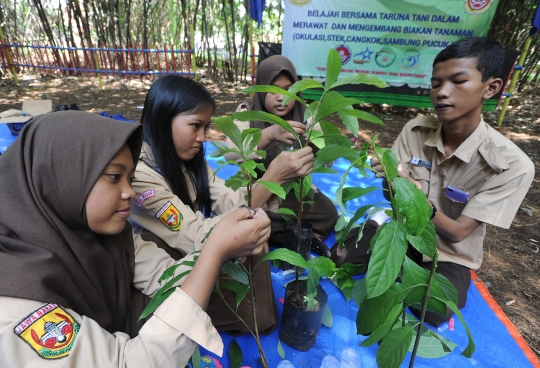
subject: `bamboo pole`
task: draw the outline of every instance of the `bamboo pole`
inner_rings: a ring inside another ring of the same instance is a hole
[[[15,83],[19,85],[19,81],[17,73],[14,67],[12,58],[9,50],[7,47],[3,46],[4,51],[7,58],[8,64],[10,65],[10,69],[14,77]],[[2,43],[2,45],[5,45],[5,41],[2,27],[0,25],[0,40]]]
[[[518,62],[518,66],[523,66],[531,44],[532,38],[530,35],[526,40],[523,50],[519,58]],[[521,72],[521,68],[516,70],[515,70],[512,76],[511,81],[507,89],[506,93],[511,95],[514,90],[516,84],[518,79]],[[501,126],[507,109],[510,101],[510,96],[509,96],[505,98],[502,106],[501,111],[498,118],[497,125]]]
[[[194,34],[194,28],[193,24],[190,24],[190,46],[188,52],[188,60],[191,60],[191,66],[193,70],[193,78],[196,82],[197,81],[196,68],[197,70],[196,61],[195,51]],[[191,59],[192,54],[194,57],[192,61]]]

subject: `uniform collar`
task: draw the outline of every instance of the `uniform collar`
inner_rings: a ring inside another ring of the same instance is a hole
[[[450,157],[454,156],[468,164],[477,150],[493,170],[499,173],[510,168],[509,164],[502,154],[501,150],[495,144],[489,135],[489,127],[482,117],[479,125],[473,132],[456,150]],[[442,138],[442,123],[438,121],[435,117],[429,117],[414,124],[413,127],[425,127],[433,130],[425,142],[425,145],[437,148],[444,156],[444,148]]]

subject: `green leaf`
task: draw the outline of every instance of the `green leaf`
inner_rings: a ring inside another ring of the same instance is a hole
[[[278,338],[278,344],[277,348],[278,354],[282,360],[285,359],[285,352],[282,345],[280,340]]]
[[[256,166],[256,162],[253,160],[246,160],[248,161],[243,161],[240,165],[241,169],[248,173],[252,178],[257,178],[257,174],[255,171]]]
[[[312,179],[311,175],[308,175],[302,178],[302,198],[306,198],[311,188],[312,183]]]
[[[324,88],[323,84],[318,81],[314,79],[303,79],[294,83],[288,90],[288,92],[295,95],[298,93],[303,91],[307,89],[324,89]],[[288,95],[284,97],[282,104],[284,105],[288,103],[292,98],[292,97]]]
[[[280,94],[293,98],[300,103],[305,106],[307,106],[304,100],[295,94],[283,89],[273,85],[253,85],[241,91],[247,93],[262,92]],[[253,120],[258,120],[257,118]],[[248,121],[247,119],[243,121]]]
[[[322,321],[321,323],[325,326],[329,328],[332,328],[333,322],[333,316],[331,310],[327,304],[325,307],[323,316]]]
[[[354,110],[352,106],[347,106],[342,109],[343,110],[338,110],[338,114],[340,118],[345,126],[354,136],[354,137],[358,138],[359,129],[359,125],[358,118],[354,116],[350,115],[349,115],[347,111],[352,110]]]
[[[330,91],[325,96],[323,100],[321,101],[315,121],[319,121],[329,116],[335,112],[343,109],[348,106],[362,102],[354,98],[350,98],[344,97],[340,94],[338,92]]]
[[[324,134],[324,135],[317,131],[312,131],[312,135],[310,139],[310,142],[317,146],[317,147],[321,149],[328,145],[336,145],[341,146],[349,148],[355,144],[348,138],[340,134],[338,135],[328,135]]]
[[[343,202],[346,202],[353,199],[364,196],[365,195],[376,190],[380,190],[380,188],[372,187],[374,186],[370,186],[365,188],[357,187],[349,187],[343,188],[343,192],[342,196]]]
[[[280,199],[285,199],[286,195],[285,191],[283,189],[279,184],[265,180],[259,180],[257,183],[262,185],[272,193],[277,195]]]
[[[435,273],[434,278],[432,284],[432,288],[434,288],[436,292],[431,294],[444,300],[450,301],[455,304],[459,303],[458,302],[458,296],[457,291],[455,285],[451,282],[443,275],[439,273]]]
[[[339,277],[334,277],[332,280],[341,291],[343,294],[347,302],[349,302],[353,297],[352,291],[355,283],[355,280],[350,276],[343,276]]]
[[[320,121],[319,124],[324,135],[341,135],[341,131],[333,124],[329,122],[324,121]]]
[[[407,235],[407,239],[412,246],[421,253],[428,256],[428,257],[433,258],[436,251],[437,243],[436,238],[436,234],[434,226],[432,222],[428,221],[424,230],[419,236],[415,236],[410,234]]]
[[[379,88],[383,88],[388,87],[387,83],[381,79],[373,75],[358,74],[354,74],[340,79],[332,85],[332,89],[342,85],[351,84],[360,84],[373,85]]]
[[[417,351],[417,356],[424,358],[430,358],[432,359],[444,357],[454,350],[457,345],[448,340],[434,332],[426,329],[426,331],[422,332],[420,340]],[[414,339],[413,339],[409,348],[409,351],[412,352],[414,345]]]
[[[422,305],[425,297],[429,275],[429,271],[423,268],[411,260],[406,256],[403,263],[403,268],[402,279],[403,285],[410,287],[411,290],[405,299],[406,306],[415,304]],[[433,298],[430,297],[428,304],[428,310],[442,315],[446,315],[446,305]],[[440,292],[437,291],[432,282],[432,285],[430,289],[430,295],[443,296]]]
[[[392,219],[380,232],[368,265],[368,271],[366,275],[367,292],[368,298],[374,298],[384,293],[395,281],[399,274],[408,246],[405,234],[405,229],[402,223]]]
[[[341,213],[339,213],[339,216],[337,221],[334,227],[334,231],[338,231],[343,229],[346,225],[347,223],[343,214]]]
[[[386,292],[379,296],[374,298],[365,298],[359,308],[356,321],[359,334],[366,335],[371,333],[381,325],[383,324],[389,314],[396,304],[401,303],[411,289],[403,287],[401,284],[394,283]]]
[[[234,191],[237,191],[238,189],[247,185],[249,181],[245,181],[241,179],[236,176],[234,176],[226,180],[225,181],[224,185],[230,188]]]
[[[313,170],[311,173],[312,174],[336,174],[339,172],[335,170],[324,166]]]
[[[328,90],[332,88],[341,72],[342,66],[342,60],[340,54],[334,49],[330,49],[327,59],[327,66],[325,82],[325,90]]]
[[[355,302],[357,306],[361,306],[367,294],[367,292],[365,278],[362,278],[355,281],[352,291],[352,297]]]
[[[368,347],[376,343],[385,337],[392,329],[396,321],[404,309],[402,304],[396,304],[387,316],[383,324],[376,329],[376,330],[372,332],[368,339],[364,340],[359,346]]]
[[[292,216],[295,218],[297,217],[295,212],[290,209],[286,208],[279,208],[275,213]]]
[[[228,262],[222,266],[221,271],[225,273],[244,285],[248,285],[249,284],[249,280],[248,276],[240,264],[236,263]]]
[[[193,368],[200,368],[201,363],[200,350],[199,345],[197,345],[195,350],[193,354],[192,355],[191,360]]]
[[[281,249],[276,249],[262,257],[258,264],[266,260],[279,260],[287,262],[292,265],[300,267],[306,269],[308,268],[308,264],[302,256],[297,253],[283,248],[279,248]]]
[[[246,157],[252,152],[253,152],[258,145],[262,137],[262,130],[258,129],[255,129],[255,131],[248,135],[244,139],[244,150]],[[241,133],[244,134],[245,130]]]
[[[311,271],[313,269],[317,270],[318,274],[323,277],[331,277],[335,273],[336,269],[335,263],[329,258],[325,257],[314,257],[307,262]]]
[[[368,205],[360,207],[349,221],[347,225],[341,234],[340,238],[338,239],[338,243],[339,247],[343,247],[344,242],[347,236],[353,227],[354,226],[356,225],[356,221],[363,217],[364,215],[372,206],[373,205],[369,204]]]
[[[242,284],[235,280],[227,280],[222,283],[225,288],[234,292],[236,297],[236,312],[238,308],[238,307],[249,291],[251,286]]]
[[[384,149],[382,152],[383,165],[384,165],[388,174],[388,175],[387,179],[389,183],[398,177],[398,167],[399,161],[397,157],[394,152],[390,149]]]
[[[318,151],[315,158],[313,162],[313,168],[315,169],[323,166],[329,163],[334,161],[339,158],[345,158],[349,160],[349,161],[353,161],[358,158],[360,152],[354,149],[336,145],[329,145]]]
[[[454,303],[450,301],[446,301],[447,306],[457,315],[464,327],[467,333],[468,339],[468,344],[467,348],[460,354],[468,358],[471,358],[475,350],[475,346],[470,330],[463,317],[460,310],[459,309]]]
[[[151,299],[150,303],[146,306],[141,315],[139,318],[139,320],[143,319],[147,317],[155,311],[170,295],[174,292],[175,288],[169,288],[168,290],[157,297],[155,296]]]
[[[239,154],[240,154],[240,150],[235,148],[230,148],[224,143],[218,140],[214,140],[210,142],[216,147],[216,150],[211,153],[209,157],[215,158],[220,157],[228,153],[233,152]]]
[[[423,233],[428,222],[430,222],[429,217],[431,213],[431,207],[427,201],[424,193],[420,190],[411,182],[404,178],[396,177],[393,182],[395,193],[395,203],[400,213],[405,217],[404,222],[405,227],[408,233],[417,236]]]
[[[319,101],[313,101],[306,109],[304,113],[304,121],[308,121],[310,119],[314,119],[314,115],[319,105]]]
[[[344,110],[344,111],[347,115],[355,117],[360,119],[366,121],[377,124],[384,125],[383,121],[377,117],[367,112],[361,110],[353,109],[346,109],[348,110]]]
[[[307,305],[306,310],[313,310],[315,305],[315,298],[317,294],[317,287],[319,284],[320,276],[316,268],[311,268],[308,274],[307,285]],[[324,258],[322,257],[316,257],[319,258]]]
[[[239,368],[243,365],[242,364],[243,355],[240,347],[236,340],[233,338],[230,344],[228,353],[229,357],[229,367],[232,368]]]
[[[379,367],[392,368],[398,368],[404,360],[412,340],[413,332],[412,328],[408,326],[397,328],[388,333],[381,343],[377,352],[376,357],[377,364]]]
[[[235,146],[241,149],[242,145],[242,136],[240,131],[236,125],[232,117],[214,117],[213,121],[217,128],[227,136],[232,142]]]
[[[277,125],[294,135],[297,140],[300,138],[294,129],[288,122],[281,118],[275,115],[266,112],[260,111],[243,111],[234,113],[231,117],[238,120],[245,121],[256,121],[258,120],[263,121]]]
[[[168,279],[173,276],[177,268],[181,266],[187,266],[192,268],[195,264],[195,263],[194,259],[193,261],[186,260],[172,266],[166,269],[161,276],[158,281],[160,283],[163,281]],[[196,251],[197,254],[200,254],[200,251]],[[189,254],[194,254],[195,252],[191,253]]]

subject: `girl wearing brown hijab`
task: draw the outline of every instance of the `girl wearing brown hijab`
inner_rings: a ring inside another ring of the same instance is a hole
[[[303,210],[303,219],[313,225],[312,251],[329,257],[328,247],[319,239],[326,239],[333,228],[339,215],[332,201],[321,192],[316,190],[313,205],[305,204]],[[271,93],[255,93],[253,99],[239,105],[236,111],[257,110],[266,112],[276,115],[289,122],[299,136],[305,132],[304,114],[305,110],[304,106],[293,99],[286,104],[282,105],[284,95]],[[248,128],[258,128],[263,130],[261,140],[257,148],[266,150],[266,157],[264,161],[266,168],[279,155],[279,151],[290,147],[299,148],[294,136],[280,127],[263,121],[254,121],[250,122],[237,122],[237,126],[241,131]],[[275,85],[287,91],[298,79],[296,69],[292,62],[284,56],[274,55],[260,62],[257,71],[256,85]],[[266,211],[272,222],[270,244],[280,246],[283,240],[283,219],[281,215]],[[283,202],[279,205],[297,212],[299,205],[294,193],[290,193]],[[236,154],[227,154],[226,159],[239,159]],[[228,140],[227,145],[233,145]]]
[[[191,272],[145,324],[137,335],[130,323],[141,311],[132,309],[132,297],[139,291],[151,297],[159,289],[158,278],[174,261],[164,251],[132,234],[130,226],[126,222],[134,195],[131,185],[142,142],[142,129],[138,125],[120,122],[84,112],[60,112],[45,115],[28,124],[18,138],[0,158],[0,276],[0,353],[2,366],[79,367],[88,366],[111,367],[176,367],[185,365],[198,344],[218,354],[222,354],[223,344],[204,310],[222,264],[228,259],[260,252],[269,234],[269,221],[261,210],[249,221],[251,210],[238,210],[223,219],[211,235]],[[215,238],[226,230],[236,242]],[[180,266],[175,273],[186,271],[186,266]]]

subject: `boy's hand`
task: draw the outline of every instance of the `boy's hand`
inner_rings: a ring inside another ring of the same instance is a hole
[[[266,172],[263,176],[264,180],[268,180],[281,185],[285,183],[299,179],[309,174],[312,170],[313,160],[314,156],[311,147],[305,147],[293,152],[285,151],[280,153],[270,164]]]
[[[270,220],[264,211],[259,208],[255,214],[246,208],[242,208],[231,212],[221,219],[215,227],[206,242],[205,248],[213,248],[212,252],[224,262],[228,259],[237,258],[260,253],[264,246],[270,235]]]
[[[270,138],[273,141],[278,141],[289,145],[293,144],[296,140],[293,134],[287,131],[278,125],[274,125],[264,130],[269,130]],[[305,133],[306,127],[303,123],[295,121],[290,120],[286,121],[292,126],[297,134],[301,135]]]

